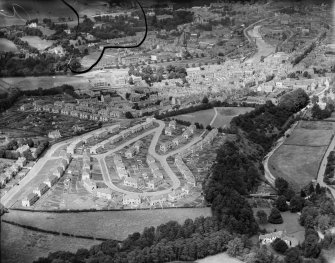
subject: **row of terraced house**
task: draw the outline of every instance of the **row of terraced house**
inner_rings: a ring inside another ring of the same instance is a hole
[[[30,207],[31,206],[41,197],[54,185],[56,184],[58,180],[62,177],[69,164],[71,160],[71,155],[68,154],[62,158],[58,163],[56,168],[54,170],[47,178],[44,182],[39,184],[37,187],[22,200],[22,206],[26,207]]]
[[[8,182],[17,175],[18,175],[19,171],[25,166],[26,162],[26,158],[24,157],[19,157],[17,161],[9,167],[5,169],[4,173],[1,173],[0,178],[0,188],[1,188],[5,187]],[[20,179],[22,179],[21,177]]]

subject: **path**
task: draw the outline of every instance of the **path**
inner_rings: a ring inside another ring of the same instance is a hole
[[[330,191],[334,199],[335,199],[335,190],[333,187],[329,186],[323,182],[323,180],[327,163],[327,159],[331,151],[333,151],[335,146],[335,136],[333,136],[332,140],[329,145],[324,155],[322,162],[321,162],[317,177],[317,183],[318,183],[323,187],[327,187]]]
[[[215,114],[214,115],[210,123],[210,126],[212,126],[218,114],[218,112],[216,107],[214,107]]]

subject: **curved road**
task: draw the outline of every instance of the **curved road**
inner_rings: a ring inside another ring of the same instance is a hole
[[[163,121],[159,120],[155,120],[159,125],[159,127],[142,134],[123,144],[112,150],[111,150],[106,153],[94,156],[99,159],[98,160],[100,164],[104,181],[112,190],[126,194],[134,194],[135,192],[130,191],[122,189],[116,186],[112,181],[105,160],[106,156],[111,154],[140,139],[152,133],[155,133],[148,150],[149,154],[159,161],[162,167],[165,171],[172,181],[172,187],[164,190],[152,192],[143,192],[138,194],[146,196],[156,196],[170,193],[172,191],[180,187],[180,181],[176,175],[172,170],[167,162],[167,158],[174,155],[179,153],[184,150],[203,139],[200,136],[195,138],[187,144],[180,148],[165,155],[161,155],[157,154],[156,150],[156,146],[158,142],[160,136],[164,129],[165,125]]]

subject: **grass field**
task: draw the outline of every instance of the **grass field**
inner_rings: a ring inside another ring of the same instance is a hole
[[[41,39],[40,37],[36,36],[25,36],[21,38],[23,41],[27,41],[28,42],[30,46],[34,47],[41,51],[42,50],[46,49],[46,48],[51,46],[53,43],[53,41],[49,40]]]
[[[0,38],[0,49],[1,51],[10,52],[14,52],[18,51],[18,50],[15,44],[11,41],[4,38]]]
[[[199,111],[191,113],[176,116],[173,118],[177,119],[190,122],[193,123],[197,122],[201,124],[205,127],[210,124],[211,121],[214,116],[214,109],[209,109],[207,110]]]
[[[40,76],[38,77],[17,77],[3,78],[4,81],[21,89],[22,90],[30,90],[37,89],[40,87],[44,89],[46,89],[61,85],[66,84],[72,85],[75,89],[77,88],[84,89],[89,87],[88,79],[80,76]]]
[[[307,184],[312,180],[316,178],[320,163],[329,143],[331,140],[333,132],[333,124],[324,122],[304,122],[306,121],[300,123],[283,145],[279,147],[269,159],[269,168],[272,174],[276,177],[282,177],[293,184],[293,187],[297,190]]]
[[[212,126],[217,128],[227,126],[228,128],[233,117],[237,116],[241,114],[244,114],[253,110],[255,108],[247,107],[224,107],[220,108],[216,108],[217,112],[218,112],[217,116],[212,125]]]
[[[74,252],[81,248],[85,248],[89,249],[93,245],[101,243],[100,241],[67,237],[63,236],[57,236],[49,234],[41,233],[29,230],[2,222],[1,223],[1,263],[32,262],[41,256],[46,257],[51,252],[55,252],[60,250]]]
[[[221,253],[216,255],[207,257],[196,261],[198,263],[216,263],[220,262],[225,263],[243,263],[243,262],[235,258],[230,257],[227,253]]]
[[[183,223],[188,217],[193,219],[200,216],[210,216],[211,212],[210,208],[181,208],[179,209],[168,209],[146,210],[124,211],[96,212],[70,213],[44,213],[36,212],[16,211],[12,210],[3,216],[4,219],[49,230],[58,231],[82,235],[87,235],[104,238],[109,238],[121,240],[126,238],[130,234],[137,231],[141,232],[145,227],[154,226],[173,220]]]

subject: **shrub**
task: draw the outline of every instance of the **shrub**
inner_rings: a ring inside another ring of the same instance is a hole
[[[274,224],[282,224],[283,222],[283,220],[279,210],[276,208],[272,208],[271,212],[268,218],[268,222]]]
[[[271,245],[276,252],[283,254],[287,251],[288,247],[288,244],[287,246],[286,242],[279,238],[276,238],[272,243]]]

